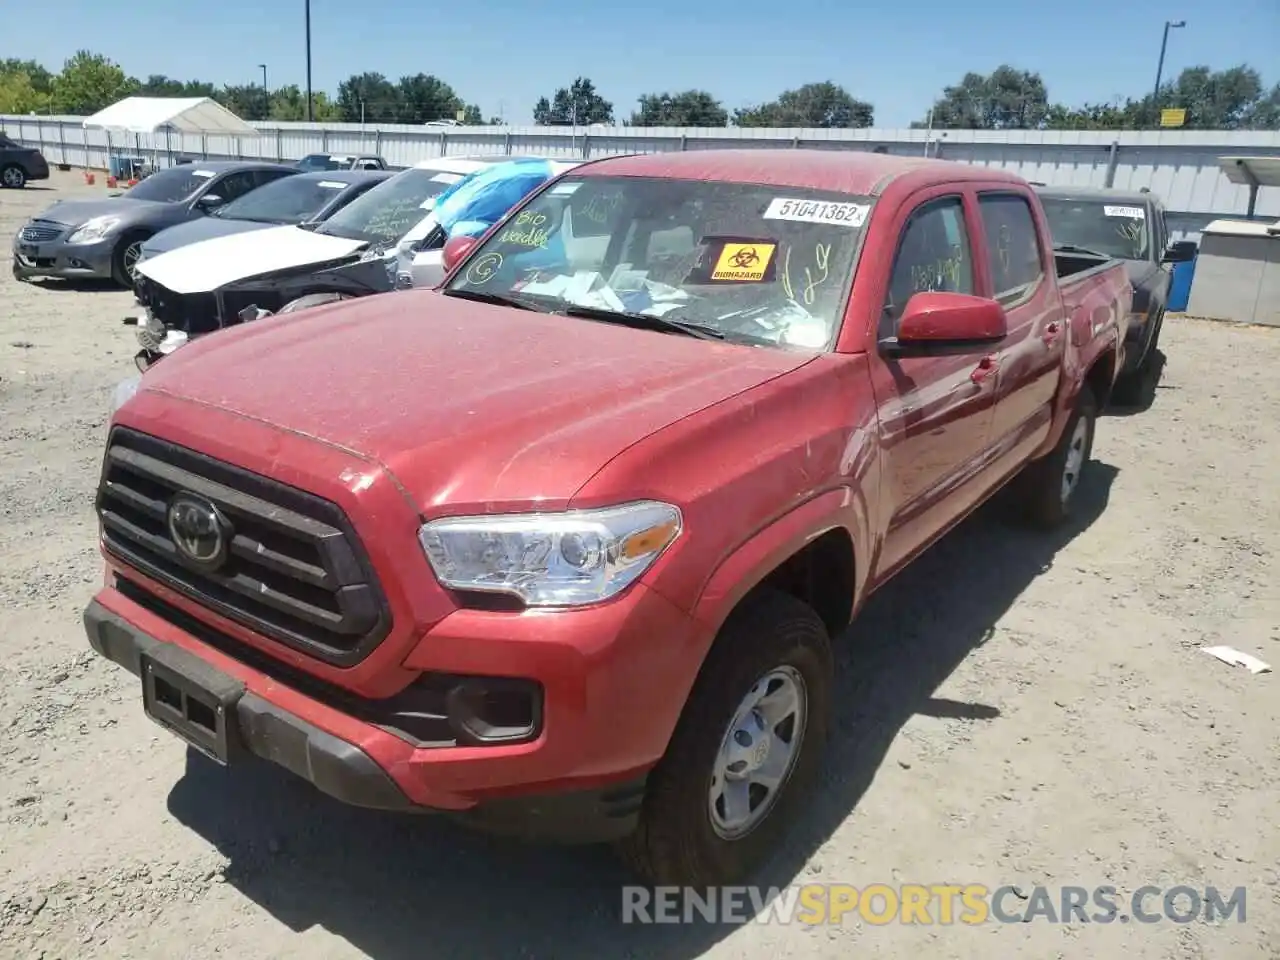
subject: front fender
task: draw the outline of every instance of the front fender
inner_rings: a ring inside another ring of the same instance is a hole
[[[866,556],[867,521],[865,503],[850,488],[842,487],[821,494],[796,507],[750,537],[721,562],[709,578],[699,596],[692,612],[695,619],[708,628],[707,635],[713,638],[738,603],[785,561],[822,535],[834,529],[843,529],[852,539],[855,561],[855,582],[848,586],[855,596],[854,610],[865,583],[867,564],[859,561]]]

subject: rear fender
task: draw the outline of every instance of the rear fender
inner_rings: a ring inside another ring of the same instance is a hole
[[[1104,405],[1121,367],[1127,312],[1121,312],[1125,304],[1115,300],[1109,307],[1101,305],[1092,308],[1082,305],[1074,309],[1069,324],[1069,339],[1064,355],[1063,373],[1058,394],[1055,400],[1053,421],[1046,440],[1035,453],[1033,459],[1046,455],[1056,447],[1077,404],[1082,387],[1096,377],[1095,369],[1099,363],[1109,364],[1109,371],[1103,375],[1107,396],[1097,397],[1100,409]]]

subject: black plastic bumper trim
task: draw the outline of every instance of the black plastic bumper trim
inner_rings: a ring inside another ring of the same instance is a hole
[[[322,730],[307,721],[248,691],[236,701],[236,733],[243,748],[300,776],[325,793],[349,805],[389,811],[429,813],[440,811],[414,804],[379,765],[360,748]],[[490,800],[464,812],[447,812],[455,820],[490,833],[565,844],[610,842],[631,833],[637,827],[646,780],[642,778],[593,790],[519,796]],[[171,645],[150,636],[93,599],[83,613],[89,644],[98,654],[140,676],[142,654],[152,657]],[[203,672],[218,671],[202,659]]]

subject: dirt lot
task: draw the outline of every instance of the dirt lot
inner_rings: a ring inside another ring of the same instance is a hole
[[[768,885],[796,881],[1114,886],[1127,895],[1143,885],[1247,888],[1247,922],[878,926],[848,918],[842,926],[620,926],[622,872],[607,851],[520,848],[425,819],[395,819],[344,809],[271,768],[225,771],[195,760],[143,716],[134,678],[89,654],[79,616],[100,577],[91,504],[112,385],[133,372],[128,293],[17,283],[0,273],[0,580],[5,622],[0,654],[0,957],[290,957],[401,960],[454,957],[657,958],[883,957],[1280,958],[1280,677],[1229,667],[1197,651],[1203,643],[1231,644],[1280,666],[1280,384],[1280,333],[1182,320],[1165,325],[1166,367],[1148,409],[1111,416],[1100,424],[1085,514],[1072,530],[1050,541],[1008,525],[996,504],[981,512],[878,597],[842,647],[838,726],[822,788],[793,844],[761,879]],[[25,218],[62,195],[94,191],[68,176],[49,188],[0,193],[0,230],[6,243]]]

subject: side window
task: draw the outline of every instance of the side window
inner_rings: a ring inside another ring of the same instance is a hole
[[[987,194],[979,196],[979,205],[989,254],[995,298],[1003,305],[1010,305],[1024,299],[1043,278],[1042,255],[1034,218],[1028,201],[1023,196]]]
[[[966,227],[962,200],[958,197],[948,197],[927,203],[913,212],[902,233],[895,258],[885,310],[887,317],[896,322],[912,295],[921,292],[949,292],[972,294],[974,289],[971,249]]]
[[[209,192],[221,197],[226,202],[230,202],[248,192],[256,186],[253,171],[241,171],[226,175],[210,188]]]

